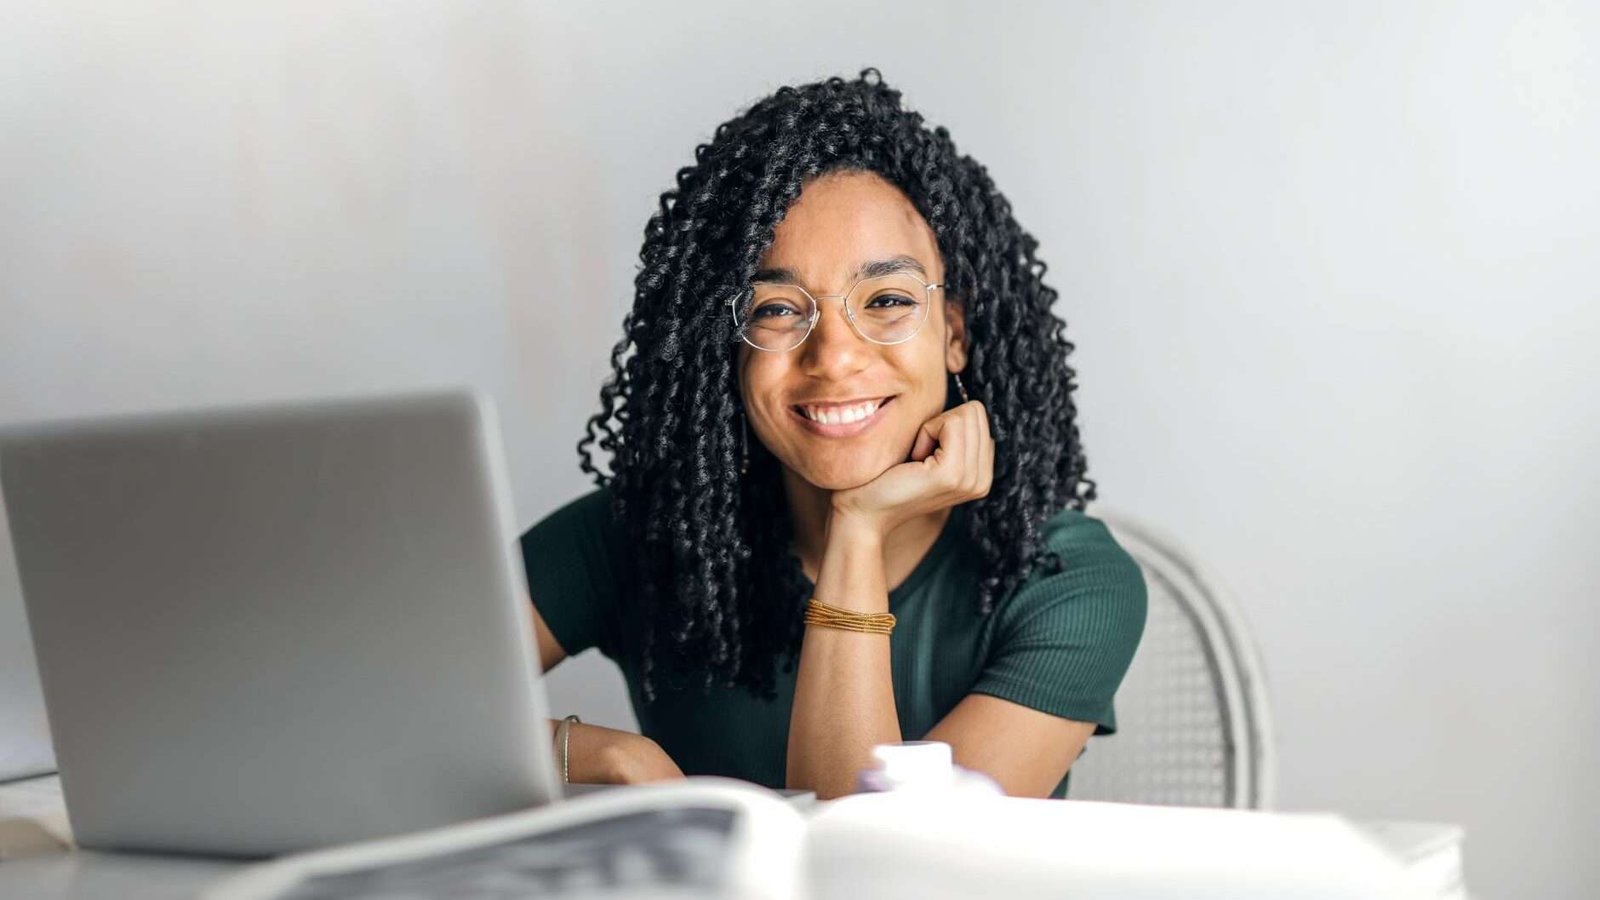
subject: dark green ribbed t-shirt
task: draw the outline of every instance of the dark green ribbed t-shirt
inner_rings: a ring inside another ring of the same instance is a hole
[[[1043,538],[1064,564],[1059,572],[1037,573],[985,617],[977,610],[978,559],[964,535],[963,510],[958,508],[926,556],[888,597],[897,624],[890,638],[893,687],[903,739],[921,739],[968,693],[988,694],[1069,719],[1096,723],[1098,735],[1115,731],[1112,698],[1131,661],[1146,620],[1146,593],[1140,570],[1099,520],[1069,509],[1047,522]],[[528,530],[520,540],[533,603],[568,655],[594,647],[621,666],[642,733],[657,741],[686,774],[716,774],[782,788],[795,674],[777,669],[777,699],[765,702],[744,689],[658,688],[656,701],[646,704],[640,689],[637,666],[641,616],[634,588],[635,560],[604,490],[593,491],[558,510]],[[1053,795],[1064,796],[1068,781],[1063,780]]]

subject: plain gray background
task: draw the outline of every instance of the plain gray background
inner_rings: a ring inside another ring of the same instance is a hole
[[[492,392],[501,408],[521,525],[586,489],[573,450],[627,305],[642,227],[660,192],[717,124],[777,85],[873,66],[989,169],[1041,246],[1078,350],[1084,437],[1104,501],[1176,533],[1235,590],[1261,644],[1281,732],[1282,806],[1464,823],[1470,887],[1483,896],[1576,896],[1600,881],[1597,650],[1600,543],[1600,288],[1600,10],[1581,3],[1311,3],[793,4],[5,3],[0,16],[0,421],[464,383]],[[619,681],[602,659],[580,658],[553,677],[553,705],[612,725],[632,724]]]

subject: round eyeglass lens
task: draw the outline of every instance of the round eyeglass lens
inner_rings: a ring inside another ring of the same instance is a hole
[[[882,344],[896,344],[908,340],[917,333],[928,315],[930,289],[914,277],[903,273],[864,280],[857,284],[846,301],[852,321],[861,335],[870,341]]]
[[[743,338],[758,348],[775,351],[784,351],[799,345],[809,333],[817,309],[811,297],[798,287],[778,284],[757,284],[735,317]]]

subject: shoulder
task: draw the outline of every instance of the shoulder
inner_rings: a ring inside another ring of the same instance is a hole
[[[1118,542],[1111,530],[1102,520],[1079,510],[1068,508],[1060,511],[1044,524],[1041,530],[1043,547],[1057,555],[1066,569],[1075,561],[1079,568],[1096,567],[1104,571],[1098,573],[1108,577],[1118,574],[1123,580],[1136,579],[1142,581],[1136,561]]]
[[[603,489],[593,490],[561,506],[523,532],[519,541],[530,597],[556,639],[568,654],[575,654],[593,645],[609,655],[615,655],[619,603],[632,594],[627,588],[630,569],[626,564],[626,538],[613,513],[610,493]]]
[[[551,573],[565,580],[580,576],[591,580],[614,581],[622,575],[627,555],[627,533],[615,515],[611,491],[602,487],[589,491],[549,513],[520,535],[519,543],[525,566],[532,578],[537,573]]]
[[[1102,520],[1070,508],[1051,517],[1042,528],[1042,548],[1054,557],[1038,565],[1021,586],[1000,602],[993,611],[992,641],[983,673],[973,689],[1061,717],[1096,724],[1098,733],[1110,733],[1116,728],[1112,702],[1140,642],[1146,621],[1146,591],[1141,569]]]
[[[1145,582],[1140,567],[1101,519],[1068,507],[1049,519],[1041,529],[1043,549],[1054,555],[1053,563],[1042,563],[1017,590],[997,608],[1001,625],[1014,629],[1027,625],[1096,635],[1096,643],[1137,644],[1145,624],[1147,599]]]
[[[583,494],[546,515],[523,533],[520,540],[525,550],[531,544],[591,541],[612,542],[620,536],[621,528],[614,515],[611,493],[607,488],[600,487]]]

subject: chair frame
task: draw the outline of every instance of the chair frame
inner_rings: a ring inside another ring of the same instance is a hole
[[[1274,728],[1261,658],[1238,608],[1218,579],[1172,539],[1144,523],[1119,512],[1096,509],[1091,513],[1102,520],[1120,543],[1140,565],[1148,579],[1161,582],[1179,602],[1179,607],[1202,635],[1208,664],[1221,695],[1219,705],[1230,752],[1225,791],[1231,808],[1272,809],[1276,801],[1277,765]]]

